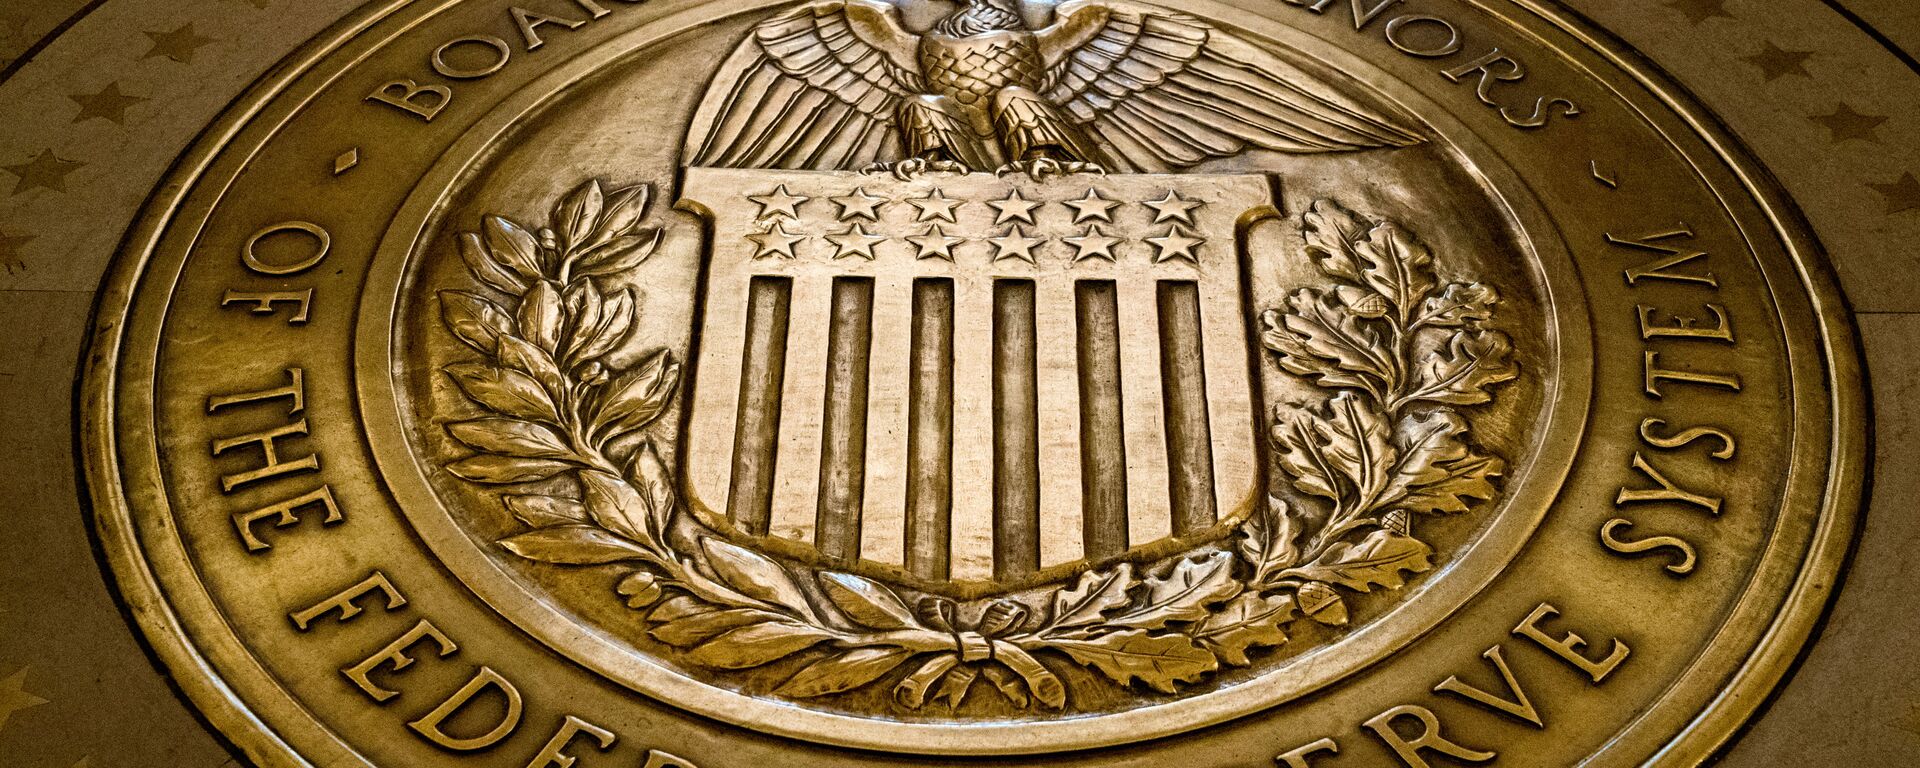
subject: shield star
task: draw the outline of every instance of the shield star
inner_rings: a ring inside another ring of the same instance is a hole
[[[1023,222],[1027,224],[1035,224],[1034,211],[1044,205],[1044,203],[1025,199],[1017,189],[1011,192],[1009,197],[1003,200],[987,202],[998,212],[995,225],[1008,224],[1014,222]]]
[[[840,208],[839,219],[844,222],[860,219],[878,222],[880,206],[888,202],[887,198],[870,195],[861,187],[849,195],[829,198]]]
[[[996,247],[995,261],[1013,259],[1033,264],[1037,261],[1033,250],[1048,241],[1045,237],[1028,237],[1020,227],[1014,226],[991,239],[991,243]]]
[[[46,703],[46,700],[24,690],[25,680],[30,668],[22,668],[10,677],[0,681],[0,728],[4,727],[12,716],[23,710]]]
[[[933,224],[921,235],[906,238],[907,242],[918,248],[917,259],[938,259],[950,262],[954,260],[953,247],[966,242],[966,238],[948,236],[938,224]]]
[[[1112,249],[1125,241],[1120,238],[1108,236],[1097,224],[1090,227],[1083,235],[1062,238],[1063,242],[1075,247],[1077,251],[1073,258],[1074,263],[1098,258],[1112,263],[1117,259]]]
[[[1112,222],[1112,211],[1121,204],[1100,196],[1097,190],[1090,189],[1084,198],[1066,201],[1065,204],[1075,209],[1074,223],[1078,224],[1093,220]]]
[[[747,235],[747,239],[756,244],[757,250],[754,258],[761,259],[776,256],[787,259],[796,259],[795,246],[807,239],[805,235],[790,232],[785,229],[786,220],[777,220],[764,232]]]
[[[887,236],[873,234],[867,230],[864,224],[855,224],[845,232],[827,235],[826,239],[838,248],[834,259],[857,257],[870,261],[877,259],[874,248],[890,240]]]
[[[761,212],[758,218],[767,218],[778,215],[796,219],[799,218],[799,206],[810,200],[808,197],[792,195],[786,185],[781,185],[773,192],[763,195],[748,196],[749,200],[761,206]]]
[[[1195,251],[1206,240],[1189,235],[1178,226],[1172,226],[1164,235],[1144,239],[1157,250],[1152,261],[1157,264],[1178,259],[1197,265],[1198,261]]]
[[[1191,226],[1196,226],[1193,212],[1204,205],[1204,201],[1190,200],[1181,197],[1176,191],[1170,190],[1166,197],[1157,201],[1143,203],[1155,212],[1153,223],[1179,222]]]
[[[939,220],[951,223],[956,222],[956,209],[964,202],[946,197],[936,189],[926,197],[906,200],[918,210],[917,221],[928,222]]]

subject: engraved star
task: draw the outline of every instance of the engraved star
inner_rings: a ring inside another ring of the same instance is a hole
[[[964,201],[947,198],[936,189],[925,198],[910,199],[906,201],[919,210],[916,221],[925,222],[941,220],[951,223],[956,222],[956,210]]]
[[[777,256],[788,259],[796,258],[795,246],[806,240],[806,236],[790,232],[785,229],[786,220],[775,220],[766,232],[747,235],[747,239],[756,244],[757,248],[754,258],[759,259]]]
[[[1192,226],[1196,225],[1193,216],[1195,210],[1205,205],[1204,201],[1188,200],[1183,198],[1175,191],[1169,190],[1167,196],[1161,200],[1146,202],[1145,205],[1155,211],[1154,225],[1170,221],[1177,221]]]
[[[873,248],[890,240],[887,236],[871,234],[863,224],[855,224],[843,233],[826,235],[826,239],[838,248],[834,258],[837,259],[857,256],[869,261],[877,259]]]
[[[776,215],[780,215],[792,218],[799,218],[798,207],[812,198],[789,194],[786,185],[781,185],[773,192],[763,195],[748,196],[749,200],[761,206],[761,212],[757,218],[763,219]]]
[[[23,710],[46,703],[47,701],[24,690],[25,679],[30,669],[24,667],[13,675],[0,682],[0,728],[4,728],[12,716]]]
[[[947,236],[938,224],[932,224],[924,234],[906,238],[907,241],[918,248],[917,259],[937,259],[954,262],[953,248],[967,241],[965,238]]]
[[[1812,117],[1811,120],[1824,126],[1830,132],[1830,140],[1836,144],[1849,139],[1856,139],[1872,142],[1879,142],[1878,129],[1890,119],[1886,116],[1863,114],[1853,109],[1850,104],[1840,103],[1830,115]]]
[[[7,166],[0,166],[0,169],[18,177],[12,194],[38,189],[44,189],[60,192],[66,191],[65,180],[67,175],[85,165],[81,162],[61,159],[50,150],[45,150],[29,162]]]
[[[1762,71],[1765,81],[1770,82],[1785,76],[1796,74],[1805,77],[1811,77],[1804,65],[1813,52],[1789,51],[1781,48],[1771,41],[1766,41],[1761,52],[1743,58],[1743,60],[1758,66]]]
[[[1206,242],[1203,238],[1191,237],[1177,225],[1169,228],[1166,234],[1156,237],[1147,237],[1144,241],[1154,246],[1157,251],[1152,261],[1157,264],[1177,259],[1183,259],[1197,266],[1198,260],[1194,250]]]
[[[887,202],[887,198],[870,195],[863,189],[856,189],[851,195],[830,198],[831,201],[840,207],[839,219],[844,223],[859,218],[877,222],[879,218],[879,207]]]
[[[1904,173],[1901,178],[1893,182],[1884,184],[1869,183],[1867,184],[1886,199],[1886,213],[1890,215],[1920,209],[1920,181],[1911,173]]]
[[[1025,199],[1017,189],[1010,192],[1010,196],[1004,200],[988,202],[998,213],[995,223],[996,225],[1020,222],[1035,224],[1034,211],[1044,205],[1044,203]]]
[[[30,235],[24,235],[16,236],[0,231],[0,267],[4,267],[6,274],[14,274],[26,270],[26,265],[21,251],[23,246],[35,237]]]
[[[1097,190],[1089,189],[1086,196],[1077,200],[1065,201],[1065,204],[1075,209],[1074,223],[1078,224],[1093,220],[1112,222],[1112,210],[1120,205],[1120,203],[1101,197]]]
[[[116,124],[125,125],[126,109],[149,100],[146,98],[126,95],[121,92],[117,81],[106,85],[100,92],[90,95],[70,95],[69,98],[81,106],[80,112],[71,122],[78,123],[95,118],[104,119]]]
[[[989,241],[997,248],[994,260],[1016,259],[1032,264],[1037,261],[1033,250],[1047,242],[1047,237],[1027,237],[1024,231],[1018,226],[1013,226]]]
[[[1062,238],[1063,242],[1073,246],[1078,250],[1072,261],[1079,262],[1099,258],[1112,262],[1116,260],[1113,248],[1125,240],[1109,236],[1097,225],[1089,227],[1086,233],[1079,236]]]
[[[217,38],[204,37],[195,33],[193,24],[189,23],[184,26],[171,32],[162,33],[149,31],[144,33],[153,41],[152,48],[143,56],[142,60],[163,56],[179,63],[191,63],[198,49],[208,44],[216,42]]]
[[[1714,17],[1735,18],[1723,8],[1725,0],[1667,0],[1667,5],[1685,15],[1690,23],[1696,25]]]

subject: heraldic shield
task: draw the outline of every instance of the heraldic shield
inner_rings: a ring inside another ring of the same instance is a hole
[[[911,581],[925,588],[1012,588],[1059,570],[1199,539],[1243,515],[1261,497],[1257,397],[1238,237],[1251,222],[1275,213],[1273,180],[1263,175],[1081,175],[1035,180],[1023,175],[931,174],[910,179],[850,172],[776,172],[696,167],[687,171],[681,204],[710,218],[712,235],[685,447],[687,499],[712,523],[788,551]]]

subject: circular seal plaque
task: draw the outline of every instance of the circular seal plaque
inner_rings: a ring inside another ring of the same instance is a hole
[[[1789,203],[1716,122],[1616,41],[1548,3],[1238,2],[816,0],[803,2],[372,3],[264,78],[184,157],[127,242],[99,312],[81,416],[100,536],[133,614],[185,693],[250,758],[264,765],[1018,766],[1687,765],[1706,759],[1765,698],[1819,617],[1845,551],[1860,490],[1866,421],[1852,336],[1822,256]]]

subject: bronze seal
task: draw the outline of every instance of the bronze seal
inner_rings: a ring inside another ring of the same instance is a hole
[[[1789,204],[1715,122],[1615,41],[1546,3],[1234,2],[820,0],[806,3],[450,0],[372,5],[287,61],[210,129],[148,206],[103,300],[86,391],[84,448],[105,548],[142,628],[196,706],[262,765],[1057,765],[1693,764],[1712,754],[1780,678],[1826,602],[1859,502],[1865,422],[1852,336],[1819,253]]]

